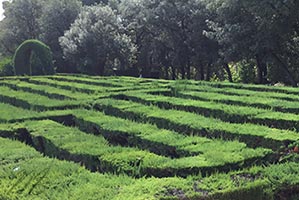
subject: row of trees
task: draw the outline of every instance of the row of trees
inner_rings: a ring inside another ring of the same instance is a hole
[[[130,74],[141,74],[145,76],[158,76],[169,79],[186,78],[193,78],[203,80],[209,80],[213,78],[232,81],[239,79],[244,82],[257,82],[262,84],[272,82],[282,82],[295,86],[299,80],[299,11],[299,1],[292,0],[150,0],[52,0],[14,0],[4,3],[5,19],[0,22],[0,48],[3,55],[8,56],[12,55],[19,44],[26,39],[38,39],[50,46],[53,52],[56,67],[59,72],[81,72],[100,75],[113,73],[113,69]]]

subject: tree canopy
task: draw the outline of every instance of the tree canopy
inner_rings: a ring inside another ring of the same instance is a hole
[[[66,58],[73,62],[81,72],[84,72],[89,74],[104,75],[105,69],[114,64],[113,62],[118,61],[120,67],[124,67],[125,65],[129,65],[130,58],[134,53],[135,48],[129,36],[124,33],[124,29],[122,25],[121,20],[109,6],[95,5],[97,6],[86,7],[82,10],[75,22],[71,25],[70,30],[66,31],[64,35],[60,39],[60,43],[64,51]]]
[[[296,86],[299,80],[299,61],[298,57],[299,49],[299,2],[295,0],[179,0],[57,0],[50,1],[41,0],[14,0],[3,2],[5,19],[0,22],[0,50],[3,57],[12,56],[19,44],[28,39],[39,39],[52,49],[57,70],[61,72],[79,72],[104,75],[114,74],[112,69],[124,70],[133,70],[145,77],[153,76],[169,79],[176,79],[223,80],[248,82],[264,84],[280,82],[291,85]]]

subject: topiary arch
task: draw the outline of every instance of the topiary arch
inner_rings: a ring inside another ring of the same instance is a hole
[[[15,74],[18,75],[49,75],[54,74],[55,71],[54,68],[52,60],[52,54],[50,48],[46,45],[40,41],[36,40],[26,40],[18,47],[15,53],[13,61],[14,61]],[[38,59],[38,61],[34,61],[34,59]]]

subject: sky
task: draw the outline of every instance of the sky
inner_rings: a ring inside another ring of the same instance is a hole
[[[2,20],[4,16],[3,17],[3,13],[2,2],[5,0],[0,0],[0,22]]]

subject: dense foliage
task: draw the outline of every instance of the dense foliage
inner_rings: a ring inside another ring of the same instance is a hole
[[[0,76],[10,76],[14,75],[14,70],[12,62],[12,59],[8,57],[4,58],[2,58],[0,62]]]
[[[122,26],[121,21],[113,10],[108,6],[92,6],[90,7],[85,7],[81,12],[75,22],[71,25],[70,30],[66,31],[64,36],[60,38],[60,43],[63,49],[65,55],[77,68],[80,72],[82,72],[90,74],[103,75],[105,71],[117,61],[118,61],[120,67],[128,66],[131,60],[130,57],[134,54],[135,48],[129,37],[124,33],[124,29]]]
[[[280,0],[276,1],[266,0],[183,0],[155,0],[151,1],[143,0],[55,0],[51,1],[41,0],[13,0],[4,2],[5,18],[0,24],[0,47],[2,56],[11,56],[19,44],[27,39],[39,39],[52,48],[55,64],[59,72],[82,72],[90,74],[112,74],[112,69],[128,74],[140,74],[144,77],[158,77],[170,79],[184,78],[206,80],[223,80],[260,83],[264,84],[282,82],[296,87],[299,77],[299,62],[298,58],[299,46],[298,42],[299,4],[297,0]]]
[[[17,48],[13,59],[14,65],[15,74],[18,75],[50,75],[54,74],[54,70],[52,54],[50,48],[43,43],[37,40],[26,40]]]

